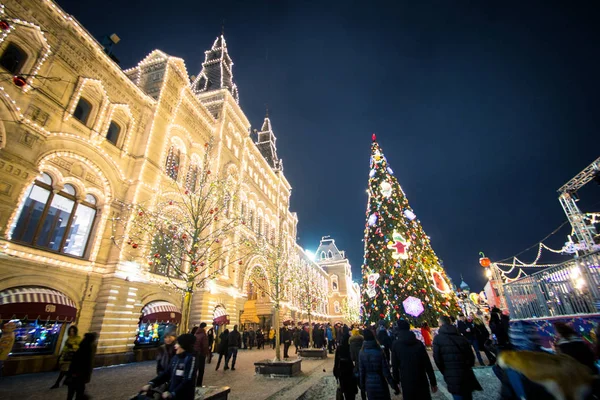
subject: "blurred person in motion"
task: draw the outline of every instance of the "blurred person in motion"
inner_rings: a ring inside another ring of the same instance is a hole
[[[466,338],[460,335],[458,330],[452,323],[448,316],[442,316],[439,320],[440,327],[438,333],[433,341],[433,354],[435,363],[444,377],[448,390],[452,395],[455,400],[473,400],[472,391],[481,391],[482,389],[473,372],[472,367],[474,366],[475,358],[469,342]]]
[[[376,338],[383,350],[387,360],[390,361],[390,355],[392,344],[392,340],[385,325],[385,321],[381,320],[378,325],[376,333]]]
[[[97,333],[86,333],[81,341],[77,350],[74,354],[68,372],[68,389],[67,400],[72,400],[74,395],[76,400],[83,400],[88,398],[85,394],[85,385],[90,382],[93,369],[93,362],[96,351],[96,345]]]
[[[428,349],[432,347],[432,334],[431,329],[426,321],[422,323],[421,329],[421,333],[423,337],[423,341],[425,345]]]
[[[354,328],[351,332],[351,336],[349,340],[349,347],[351,355],[351,359],[354,365],[354,370],[353,370],[355,378],[359,384],[359,355],[363,345],[364,341],[364,337],[360,334],[360,330],[358,328]],[[366,394],[363,387],[360,387],[361,393],[361,398],[366,400]]]
[[[172,360],[168,369],[153,379],[141,389],[141,393],[146,393],[155,388],[167,383],[167,390],[163,392],[161,396],[163,399],[194,400],[195,396],[195,368],[196,357],[194,354],[194,345],[196,338],[193,334],[183,334],[178,337],[175,345],[176,353]]]
[[[157,376],[167,370],[175,353],[176,329],[174,326],[170,326],[165,330],[164,337],[164,344],[159,347],[157,353],[157,368],[156,366]]]
[[[583,340],[572,327],[562,322],[555,322],[554,328],[557,335],[556,348],[557,352],[563,354],[570,356],[588,368],[591,374],[596,375],[598,374],[598,370],[595,364],[595,357],[593,352],[588,345],[585,344]]]
[[[21,322],[18,320],[10,320],[3,325],[1,330],[0,343],[0,378],[2,378],[3,363],[8,357],[11,351],[15,341],[15,329],[21,326]]]
[[[207,331],[208,342],[209,352],[207,363],[210,364],[212,361],[213,349],[215,338],[214,326]]]
[[[209,352],[208,337],[206,333],[206,328],[207,324],[204,322],[202,322],[197,330],[194,335],[195,339],[193,347],[194,352],[196,356],[196,372],[197,376],[196,385],[200,387],[203,385],[203,379],[205,370],[206,360],[209,356]]]
[[[68,330],[68,336],[63,349],[59,358],[59,362],[60,372],[58,377],[54,385],[49,389],[55,389],[59,387],[63,378],[67,376],[73,356],[78,349],[82,338],[78,334],[78,329],[75,325],[71,325]]]
[[[415,334],[410,329],[410,324],[404,320],[400,320],[396,323],[398,328],[397,333],[398,338],[393,342],[391,355],[392,359],[392,374],[396,382],[400,382],[402,390],[403,400],[431,400],[430,387],[432,392],[436,393],[438,389],[436,379],[430,359],[424,344],[416,338]]]
[[[474,329],[475,339],[478,345],[478,351],[484,351],[487,358],[490,366],[495,364],[496,360],[496,356],[491,352],[490,347],[490,333],[481,319],[475,317],[473,320],[473,325]]]
[[[373,331],[367,328],[363,332],[364,340],[363,347],[359,354],[359,385],[365,392],[368,400],[387,400],[391,399],[390,393],[388,385],[394,389],[394,394],[397,395],[401,392],[399,386],[394,380],[391,374],[388,361],[375,337]]]
[[[224,370],[229,370],[229,362],[232,358],[232,363],[231,370],[235,372],[235,365],[237,358],[238,350],[242,344],[242,336],[238,330],[238,325],[234,325],[233,330],[229,333],[228,340],[228,352],[226,357]]]
[[[356,376],[354,374],[354,366],[351,355],[349,343],[350,335],[344,333],[341,345],[338,346],[335,352],[335,356],[333,373],[339,383],[339,387],[338,389],[342,394],[344,400],[354,400],[356,395],[358,392]]]

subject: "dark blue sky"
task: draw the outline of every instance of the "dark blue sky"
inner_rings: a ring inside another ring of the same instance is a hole
[[[484,250],[493,260],[511,256],[542,239],[565,220],[555,190],[598,157],[600,72],[598,10],[592,3],[510,2],[452,1],[424,2],[326,1],[170,1],[58,0],[59,4],[97,37],[115,32],[122,38],[115,50],[123,68],[131,67],[155,48],[184,59],[190,74],[198,74],[206,51],[220,31],[222,20],[240,94],[240,104],[254,127],[260,127],[267,102],[286,174],[293,187],[292,208],[299,216],[299,243],[306,248],[315,250],[322,235],[332,235],[349,256],[356,280],[360,279],[371,132],[376,132],[386,156],[450,276],[458,283],[461,272],[474,289],[480,289],[485,281],[478,263],[478,252]],[[587,188],[581,201],[598,210],[599,187]],[[559,248],[570,229],[564,229],[546,243]],[[523,255],[526,260],[536,257],[534,252]]]

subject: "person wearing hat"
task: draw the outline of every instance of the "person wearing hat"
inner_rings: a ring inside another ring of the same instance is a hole
[[[404,320],[399,320],[397,323],[398,332],[397,333],[398,338],[394,341],[391,354],[392,360],[392,373],[396,382],[400,382],[404,400],[431,400],[430,388],[433,393],[437,393],[437,383],[430,359],[423,343],[417,339],[415,335],[410,329],[410,324]]]
[[[146,392],[165,383],[168,383],[168,389],[162,395],[163,399],[175,398],[179,400],[194,400],[195,394],[195,357],[193,351],[196,338],[191,334],[183,334],[178,337],[175,346],[176,354],[172,359],[168,369],[153,379],[146,385],[142,388],[142,392]]]
[[[157,361],[157,375],[159,375],[168,369],[172,359],[175,354],[175,342],[177,337],[176,332],[176,328],[170,324],[165,330],[163,338],[164,344],[159,347],[158,350],[156,359]]]

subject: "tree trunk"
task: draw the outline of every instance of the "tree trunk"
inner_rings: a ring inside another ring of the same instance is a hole
[[[308,314],[309,330],[309,348],[312,348],[314,344],[313,339],[313,327],[311,321],[311,315],[309,310]]]
[[[275,328],[275,344],[276,342],[275,351],[275,358],[276,362],[281,360],[280,338],[279,316],[279,305],[277,304],[276,303],[275,308],[274,326]]]
[[[181,322],[179,326],[178,333],[181,334],[189,332],[189,322],[191,310],[191,303],[193,290],[189,288],[185,293],[183,300],[182,309],[182,317]]]

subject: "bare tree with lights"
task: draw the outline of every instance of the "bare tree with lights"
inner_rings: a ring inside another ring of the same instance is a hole
[[[280,336],[280,315],[281,303],[288,298],[290,284],[293,277],[292,269],[292,252],[291,247],[287,242],[288,239],[280,228],[277,238],[271,237],[269,242],[263,235],[256,241],[249,243],[252,253],[259,256],[259,259],[264,269],[264,275],[260,275],[254,274],[250,276],[252,283],[268,296],[273,303],[275,309],[274,326],[276,330],[276,346],[275,361],[281,361]]]
[[[241,264],[249,249],[242,236],[237,233],[237,227],[245,222],[232,209],[237,200],[240,185],[233,176],[212,174],[210,169],[212,144],[207,143],[202,165],[190,166],[184,182],[178,176],[179,159],[176,163],[167,160],[167,173],[172,179],[163,180],[158,192],[153,195],[147,203],[123,204],[124,213],[112,219],[114,232],[125,231],[120,237],[114,234],[112,238],[123,250],[127,250],[134,259],[141,260],[151,279],[165,286],[167,290],[172,289],[182,294],[182,318],[179,330],[185,333],[188,329],[193,294],[232,265]],[[117,228],[120,223],[123,229]]]
[[[327,292],[318,281],[318,273],[313,269],[304,263],[297,262],[293,265],[292,272],[292,278],[295,296],[301,311],[307,315],[309,326],[309,347],[313,346],[313,336],[312,317],[316,311],[319,304],[326,299]]]
[[[360,307],[358,303],[352,302],[350,298],[346,297],[342,302],[341,309],[343,315],[350,325],[356,324],[360,324]]]

